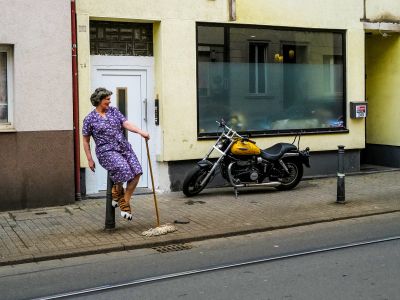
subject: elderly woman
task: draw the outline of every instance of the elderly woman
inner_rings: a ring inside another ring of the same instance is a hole
[[[139,179],[142,174],[142,168],[131,146],[124,135],[124,128],[132,132],[139,134],[146,139],[150,138],[148,133],[143,131],[127,120],[117,108],[110,106],[110,101],[112,92],[104,88],[97,88],[91,96],[90,100],[95,109],[86,116],[83,122],[83,144],[85,153],[87,157],[90,169],[95,172],[95,164],[92,157],[90,147],[90,137],[93,136],[96,147],[96,155],[101,166],[109,171],[110,176],[115,185],[113,188],[113,197],[117,198],[117,205],[114,201],[114,206],[119,206],[121,211],[121,216],[129,220],[133,219],[130,204],[130,199],[138,183]],[[127,182],[125,194],[123,188],[123,182]]]

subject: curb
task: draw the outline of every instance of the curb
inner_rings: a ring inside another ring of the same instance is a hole
[[[174,244],[194,242],[203,240],[220,238],[236,236],[269,231],[310,225],[337,221],[344,220],[361,218],[370,216],[387,214],[400,212],[400,209],[394,210],[366,213],[359,215],[336,217],[290,224],[277,226],[272,226],[242,230],[232,231],[224,233],[212,233],[194,237],[173,239],[165,241],[151,242],[151,241],[143,243],[139,245],[114,244],[109,246],[99,246],[87,248],[74,249],[67,252],[58,251],[49,254],[37,255],[19,255],[18,258],[10,258],[6,260],[0,260],[0,266],[14,265],[27,263],[31,263],[57,259],[69,258],[83,256],[130,250],[144,249]]]
[[[400,172],[400,168],[387,168],[389,169],[379,170],[359,171],[345,173],[345,176],[363,176],[368,175],[381,173]],[[302,181],[314,180],[319,179],[334,178],[338,177],[337,176],[336,172],[335,174],[319,175],[313,175],[303,176]]]

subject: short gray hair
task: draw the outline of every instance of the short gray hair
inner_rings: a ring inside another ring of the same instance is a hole
[[[102,87],[99,87],[93,92],[90,98],[90,100],[93,106],[97,107],[103,99],[113,94],[112,93],[112,92]]]

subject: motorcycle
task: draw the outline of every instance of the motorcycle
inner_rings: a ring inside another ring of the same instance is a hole
[[[218,124],[222,130],[221,134],[206,156],[193,168],[189,171],[184,180],[183,185],[183,193],[188,197],[194,196],[200,193],[217,174],[218,166],[222,176],[234,189],[236,199],[238,195],[238,188],[247,187],[273,187],[279,190],[290,190],[297,186],[303,175],[303,165],[310,167],[309,157],[310,157],[308,146],[305,150],[299,151],[300,135],[295,137],[293,143],[278,143],[270,147],[263,150],[258,147],[255,142],[246,137],[240,135],[234,130],[226,125],[225,121],[221,120]],[[209,158],[214,151],[218,152],[220,156],[215,162],[211,162]],[[294,145],[298,136],[298,146]]]

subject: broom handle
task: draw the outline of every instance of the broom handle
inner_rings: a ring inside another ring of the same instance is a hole
[[[149,166],[151,177],[152,187],[154,202],[156,211],[157,223],[157,227],[161,226],[160,225],[160,222],[158,206],[156,196],[155,190],[154,181],[153,175],[151,162],[149,149],[148,142],[148,141],[149,140],[145,139],[146,143],[147,154]]]

